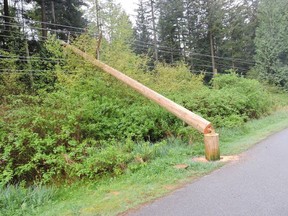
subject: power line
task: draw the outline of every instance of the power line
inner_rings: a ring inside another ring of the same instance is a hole
[[[211,55],[203,54],[189,51],[185,51],[180,49],[172,49],[169,47],[163,46],[159,46],[159,47],[158,51],[164,53],[177,54],[177,55],[185,53],[188,53],[192,55],[193,56],[198,56],[211,57]],[[152,44],[143,42],[143,41],[135,40],[134,44],[143,48],[142,50],[147,49],[151,49],[151,47],[149,47],[154,45]],[[227,60],[236,61],[240,61],[240,59],[236,59],[232,58],[215,56],[215,58]],[[2,35],[2,37],[12,38],[16,39],[15,38],[23,39],[23,37],[17,36],[12,36]],[[218,62],[217,61],[217,65],[231,68],[231,66],[227,64],[222,64]],[[195,57],[192,59],[197,59],[195,60],[209,63],[208,62],[210,63],[210,61],[202,59],[196,58]],[[210,68],[212,66],[210,65],[200,65],[194,64],[194,66],[206,67]],[[237,67],[233,67],[240,70],[248,70],[245,68]],[[241,60],[241,62],[249,64],[249,63],[252,64],[252,62],[248,62]],[[45,37],[37,35],[38,38],[43,38],[47,39],[47,37]],[[63,32],[68,33],[73,31],[62,31]],[[45,28],[50,31],[52,29],[49,29]],[[18,27],[21,27],[19,24]],[[42,28],[37,28],[40,29],[44,29]],[[61,32],[59,29],[58,32]],[[48,60],[52,61],[51,59]]]
[[[76,29],[82,30],[85,31],[88,29],[86,28],[84,28],[72,26],[65,25],[54,23],[45,22],[33,20],[28,19],[21,17],[21,19],[28,21],[37,23],[41,23],[53,26],[58,26],[67,28]],[[17,17],[7,16],[1,15],[0,18],[2,17],[5,18],[14,19]]]
[[[191,66],[198,67],[203,67],[207,69],[211,68],[211,65],[209,64],[198,64],[194,62]],[[220,66],[226,67],[228,70],[228,68],[232,68],[231,65],[225,64],[224,64],[217,62],[217,65]],[[247,70],[246,68],[238,67],[234,66],[234,69],[238,70],[236,71],[241,71],[243,72]],[[159,53],[163,52],[172,54],[175,52],[167,51],[159,49]],[[210,63],[210,61],[197,58],[196,59],[198,61],[206,62]],[[212,74],[214,73],[212,72],[211,72]],[[196,58],[192,58],[194,59]]]
[[[21,70],[13,69],[0,69],[0,71],[5,72],[13,72],[11,71],[16,72],[53,72],[50,70],[37,70],[25,69]]]
[[[158,49],[159,52],[166,53],[175,54],[179,55],[181,53],[179,52],[172,51],[170,50],[169,52],[169,50]],[[151,47],[146,47],[144,42],[141,43],[143,44],[139,44],[133,43],[136,45],[143,48],[149,48]],[[201,59],[193,57],[192,60],[195,59],[203,62],[207,62],[210,63],[210,61],[208,60]],[[221,63],[217,62],[216,64],[220,66],[224,66],[231,67],[231,65]],[[242,70],[246,70],[246,68],[244,68],[237,66],[239,67],[234,66],[234,68]],[[207,57],[211,57],[211,55],[206,55],[204,56]],[[204,66],[211,67],[211,65],[210,65],[206,65]],[[201,54],[201,56],[202,56],[205,54]],[[195,56],[200,56],[200,54],[198,55]],[[149,42],[148,45],[150,45]],[[168,47],[166,48],[168,49]],[[219,58],[220,60],[220,57]]]
[[[181,49],[174,49],[176,48],[171,49],[171,47],[164,46],[160,45],[158,45],[158,47],[159,51],[169,53],[167,52],[176,54],[183,53],[190,54],[193,56],[199,56],[208,57],[212,57],[211,55],[194,52]],[[248,64],[253,65],[256,63],[254,62],[252,62],[241,59],[235,58],[225,57],[217,56],[213,56],[218,59],[228,60],[240,63]],[[68,30],[70,31],[64,30],[56,30],[47,28],[31,27],[29,28],[33,29],[44,30],[55,32],[66,33],[76,33],[80,34],[81,32],[74,31]],[[153,46],[153,44],[137,40],[133,40],[136,41],[137,41],[138,44],[136,44],[138,47],[140,42],[141,43],[143,47],[148,48],[144,45],[147,45],[150,49],[150,46]],[[37,35],[38,38],[42,38],[47,39],[47,37],[45,37]],[[9,25],[12,26],[22,27],[21,25]],[[4,36],[7,37],[14,38],[16,37],[10,36]],[[0,24],[0,25],[4,25],[5,24]],[[38,21],[36,22],[41,22],[39,21]]]
[[[25,40],[25,37],[23,36],[14,36],[4,35],[0,35],[0,37],[6,38],[10,38],[15,39]],[[36,36],[32,36],[33,38],[36,37],[34,38],[45,39],[45,40],[49,39],[49,37],[45,37],[40,35],[38,35],[35,37]],[[68,38],[67,40],[63,40],[66,42],[68,42]]]
[[[46,28],[31,26],[30,25],[25,27],[27,31],[27,28],[35,30],[35,29],[38,30],[45,30],[54,32],[58,33],[56,32],[67,33],[72,33],[81,34],[85,32],[77,31],[73,31],[72,29],[72,31],[56,29]],[[0,23],[0,25],[4,26],[15,27],[23,28],[23,25],[19,24],[14,24]],[[5,30],[3,31],[7,31],[11,32],[11,30]]]
[[[22,17],[21,19],[31,22],[38,23],[44,23],[48,25],[57,26],[74,29],[85,31],[87,30],[87,28],[83,28],[72,26],[65,25],[54,23],[45,22],[32,20],[28,19]],[[253,65],[255,64],[255,61],[249,61],[242,59],[229,57],[215,56],[214,55],[215,58],[220,59],[232,61],[240,63],[248,64]],[[211,55],[200,53],[174,48],[173,51],[179,51],[179,53],[183,53],[190,54],[195,56],[212,57]],[[160,42],[157,42],[157,47],[169,50],[171,50],[171,47],[163,46],[158,43]],[[154,44],[150,43],[146,43],[142,41],[140,41],[136,39],[135,41],[137,41],[142,44],[154,46]],[[47,28],[43,28],[33,27],[42,30],[44,29],[50,31],[58,31],[56,30],[55,30]],[[11,19],[15,19],[16,17],[2,15],[1,17],[5,17]],[[84,33],[82,32],[73,31],[69,30],[71,31],[61,31],[65,33],[71,32]],[[62,30],[57,30],[60,31]]]
[[[41,62],[58,63],[63,62],[69,59],[63,58],[56,58],[50,57],[52,58],[39,57],[35,57],[29,56],[31,57],[21,56],[6,56],[0,55],[0,59],[5,59],[5,61],[17,62],[18,61],[24,62],[28,61],[33,62],[38,62],[43,61]],[[78,59],[77,61],[85,63],[86,61],[82,59]]]
[[[16,55],[18,56],[14,55],[15,56],[11,55],[10,56],[4,55],[0,55],[0,58],[15,59],[19,59],[23,58],[24,60],[24,58],[28,59],[32,59],[45,60],[45,59],[49,60],[53,60],[58,61],[65,60],[67,59],[61,58],[50,58],[30,56],[31,57],[24,56],[20,56]]]
[[[163,48],[169,50],[169,51],[173,51],[181,53],[182,52],[196,56],[211,57],[212,57],[211,55],[207,54],[206,54],[195,52],[190,51],[186,50],[174,48],[172,50],[171,47],[169,47],[157,44],[159,48]],[[232,61],[254,65],[255,63],[255,61],[248,61],[243,59],[227,57],[215,56],[214,57],[218,59],[230,60]],[[151,45],[152,46],[153,44],[141,41],[140,41],[136,39],[136,40],[133,41],[137,41],[139,43],[147,45]]]

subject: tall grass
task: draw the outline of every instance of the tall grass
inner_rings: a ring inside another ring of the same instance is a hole
[[[0,189],[0,215],[3,216],[30,215],[34,215],[37,208],[52,201],[56,193],[55,189],[42,186],[33,186],[26,188],[22,186],[18,185],[14,186],[13,185],[9,185]]]

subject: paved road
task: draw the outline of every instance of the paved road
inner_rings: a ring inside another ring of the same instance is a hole
[[[156,201],[149,205],[144,207],[136,212],[129,214],[132,216],[210,216],[288,216],[288,129],[276,134],[263,141],[247,152],[241,155],[240,161],[231,163],[218,170],[179,190],[168,196]]]

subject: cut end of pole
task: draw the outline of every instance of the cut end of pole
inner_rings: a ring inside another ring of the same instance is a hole
[[[206,129],[205,127],[203,133],[206,134],[208,134],[215,133],[215,132],[214,128],[213,128],[211,123],[209,123],[206,127]]]
[[[220,160],[220,156],[219,141],[219,134],[215,133],[211,133],[209,134],[204,134],[205,152],[205,156],[208,161],[215,161]]]

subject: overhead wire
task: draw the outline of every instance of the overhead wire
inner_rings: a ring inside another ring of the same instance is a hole
[[[86,31],[88,29],[86,28],[77,27],[73,26],[65,25],[54,23],[40,21],[32,20],[25,18],[21,17],[21,19],[32,22],[37,23],[38,23],[54,26],[64,27],[66,28],[77,29]],[[4,18],[15,19],[15,17],[2,15],[1,14],[0,18],[2,17]]]
[[[157,44],[157,49],[159,48],[163,48],[168,50],[169,51],[177,51],[186,53],[197,56],[212,57],[211,55],[207,54],[200,53],[187,50],[185,50],[177,48],[173,48],[161,45],[160,46],[158,42]],[[255,61],[248,61],[243,59],[228,57],[223,57],[215,55],[214,57],[218,59],[220,59],[229,60],[237,62],[242,62],[248,64],[254,65],[255,63]],[[156,45],[152,43],[144,42],[136,39],[133,41],[135,41],[142,44],[154,46]]]
[[[193,56],[197,56],[212,57],[211,55],[194,52],[188,51],[187,50],[173,49],[169,48],[171,47],[159,46],[158,49],[159,52],[166,53],[176,54],[177,51],[177,54],[181,53],[185,53],[190,54]],[[246,64],[254,65],[255,63],[242,60],[243,59],[238,59],[226,57],[214,56],[215,58],[220,59],[233,61]],[[154,48],[148,46],[154,46],[152,45],[154,44],[142,42],[144,41],[135,40],[138,44],[135,45],[140,46],[143,48]],[[56,32],[62,32],[67,33],[72,32],[74,31],[67,31],[48,29],[46,27],[46,30],[51,31],[49,30]],[[12,36],[2,35],[2,37],[13,38],[18,38],[22,39],[22,37],[18,37]],[[45,37],[37,35],[37,38],[47,39],[47,37]],[[40,29],[44,29],[42,28],[37,28]],[[141,45],[139,44],[140,42],[141,44]]]
[[[165,48],[168,50],[164,50],[160,48],[156,49],[161,53],[166,53],[175,54],[179,55],[179,54],[184,52],[185,53],[191,54],[193,56],[197,56],[212,57],[211,55],[203,54],[198,53],[189,51],[179,50],[178,51],[180,52],[175,51],[175,49],[172,49],[168,47]],[[247,64],[251,65],[255,65],[255,61],[254,63],[245,61],[240,61],[240,59],[229,58],[216,56],[217,59],[229,60],[233,62],[233,61],[239,63]],[[153,46],[153,44],[147,43],[145,44],[145,42],[141,42],[141,44],[137,44],[133,43],[137,46],[138,46],[142,47],[147,48],[145,45],[149,45]],[[246,70],[246,68],[243,68],[238,66],[238,68],[242,70]],[[199,60],[204,61],[210,62],[210,61],[198,58]],[[219,65],[226,66],[222,63],[216,63]],[[227,63],[227,66],[230,67],[232,66],[228,66],[228,64]],[[194,59],[196,58],[194,57],[193,57]],[[211,65],[208,66],[211,67]],[[236,68],[236,66],[233,67]],[[164,48],[163,45],[162,47]],[[152,46],[151,48],[153,48]]]
[[[55,32],[70,33],[83,34],[84,32],[72,30],[73,31],[69,30],[70,31],[66,30],[54,29],[50,28],[34,27],[36,26],[27,25],[29,26],[24,26],[24,29],[27,30],[27,29],[29,30],[33,29],[33,30],[37,29],[35,30],[45,30]],[[19,28],[23,29],[23,25],[18,24],[14,24],[0,23],[0,25],[4,26],[13,27],[19,27]],[[9,30],[5,30],[3,31],[7,31]],[[11,31],[10,29],[9,31]]]
[[[25,39],[27,38],[24,36],[17,35],[17,36],[4,35],[0,35],[0,37],[7,38],[14,38],[15,40],[15,38],[24,40]],[[48,35],[47,37],[39,35],[35,35],[37,36],[30,36],[30,37],[43,39],[47,40],[45,39],[49,39]]]
[[[83,33],[86,31],[87,31],[87,28],[84,28],[66,25],[48,22],[38,21],[25,18],[22,17],[21,19],[31,22],[38,23],[42,24],[41,23],[53,26],[57,26],[74,29],[82,30],[83,32],[71,31],[73,30],[66,31],[68,30],[62,31],[66,33],[68,32],[72,32]],[[214,58],[220,59],[229,60],[242,63],[254,65],[255,63],[255,61],[248,61],[243,59],[228,57],[224,57],[215,55]],[[211,57],[211,55],[201,53],[193,52],[186,50],[184,52],[189,54],[198,56]],[[157,48],[161,48],[171,50],[171,47],[164,46],[157,43]],[[12,19],[16,19],[15,17],[2,15],[0,17],[2,17]],[[34,27],[32,28],[36,28],[40,30],[44,30],[45,28]],[[58,31],[48,28],[46,28],[46,30],[53,31]],[[135,39],[135,41],[137,41],[141,43],[145,43],[145,42]],[[182,51],[183,52],[183,50],[179,49],[176,48],[178,51]],[[149,45],[154,45],[153,43],[149,43]],[[175,49],[175,47],[173,50],[177,51]]]
[[[173,48],[157,44],[157,50],[161,53],[180,54],[189,54],[194,57],[191,59],[195,59],[200,62],[210,63],[210,61],[205,59],[199,58],[199,56],[206,57],[212,57],[211,55],[200,53],[190,51],[181,49]],[[154,44],[138,40],[134,40],[133,44],[139,47],[143,50],[153,49]],[[33,29],[42,30],[46,29],[45,30],[53,32],[62,32],[67,34],[72,33],[77,33],[81,34],[81,32],[69,30],[60,30],[47,28],[43,28],[27,26],[27,28]],[[223,60],[232,61],[240,63],[254,65],[255,63],[241,59],[231,58],[229,57],[213,56],[217,59]],[[80,28],[72,26],[67,26],[58,24],[54,24],[38,21],[34,21],[32,22],[50,24],[56,26],[68,27],[79,29],[85,29],[86,31],[86,28]],[[198,64],[194,64],[193,66],[200,67],[204,67],[211,68],[211,65]],[[19,37],[5,35],[1,35],[1,37],[14,38],[24,39],[22,38],[24,37],[18,36]],[[217,65],[222,66],[229,68],[231,68],[231,65],[217,62]],[[42,38],[47,39],[47,37],[44,37],[40,35],[34,36],[34,35],[30,37]],[[233,68],[242,70],[246,70],[248,69],[244,68],[238,66]],[[10,25],[21,28],[24,26],[20,25]],[[55,60],[51,60],[51,58],[48,58],[48,61],[57,61]],[[20,59],[21,62],[21,57],[18,57],[18,61]],[[27,57],[23,57],[23,59],[27,59]],[[44,58],[38,57],[40,58],[38,59],[46,59]],[[15,18],[13,17],[9,17],[10,19]],[[20,33],[18,32],[14,31],[16,32],[14,33]],[[0,17],[4,17],[5,16],[0,16]],[[0,23],[0,25],[4,25],[2,24]],[[194,58],[197,57],[198,55],[198,58]],[[36,59],[33,60],[36,61]],[[30,21],[32,20],[27,20]]]

